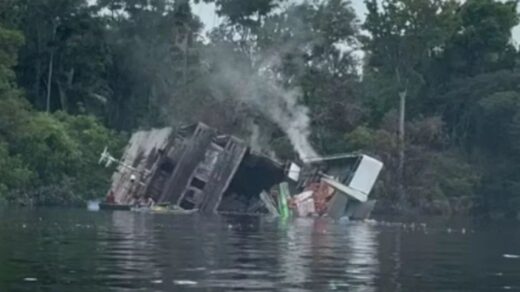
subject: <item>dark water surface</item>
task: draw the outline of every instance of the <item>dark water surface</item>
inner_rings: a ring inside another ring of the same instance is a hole
[[[40,210],[0,210],[0,291],[178,291],[191,290],[214,291],[489,291],[520,291],[520,229],[517,223],[489,223],[485,224],[440,222],[423,225],[391,224],[380,222],[334,222],[327,220],[300,219],[284,222],[255,218],[243,218],[159,215],[127,212],[91,212],[80,210],[44,209]]]

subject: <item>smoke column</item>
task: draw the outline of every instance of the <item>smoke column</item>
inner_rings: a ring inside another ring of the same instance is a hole
[[[294,149],[302,160],[319,157],[309,141],[310,129],[309,109],[298,102],[302,94],[300,89],[296,87],[287,89],[278,80],[274,69],[280,62],[279,56],[275,54],[270,56],[254,67],[244,62],[237,60],[236,55],[225,50],[215,50],[219,52],[213,58],[214,70],[210,75],[209,82],[214,95],[218,98],[232,98],[259,112],[265,117],[282,129],[289,139]]]

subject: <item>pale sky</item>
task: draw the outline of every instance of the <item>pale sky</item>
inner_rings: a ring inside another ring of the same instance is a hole
[[[212,3],[208,4],[204,3],[200,3],[198,4],[194,4],[193,11],[196,14],[201,18],[201,20],[205,25],[205,30],[207,31],[214,27],[219,25],[221,21],[215,12],[215,5]],[[353,6],[361,20],[363,20],[366,13],[366,9],[364,4],[364,0],[351,0]],[[302,2],[302,0],[292,0],[290,1],[295,3]],[[243,0],[246,1],[252,1],[250,0]]]

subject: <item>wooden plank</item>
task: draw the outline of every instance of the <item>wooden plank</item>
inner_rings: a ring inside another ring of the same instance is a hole
[[[277,217],[279,217],[279,213],[276,207],[275,201],[272,199],[271,195],[266,192],[267,191],[262,191],[262,192],[260,195],[261,203],[262,201],[266,208],[272,216]]]
[[[236,138],[232,137],[228,142],[223,152],[218,156],[217,166],[212,172],[204,189],[203,200],[200,210],[204,213],[208,214],[215,213],[221,201],[223,195],[228,188],[238,168],[244,157],[247,150],[247,147],[244,142]]]
[[[212,140],[216,136],[216,131],[200,123],[195,132],[190,140],[186,141],[186,145],[185,149],[176,165],[174,172],[166,184],[161,196],[160,203],[170,203],[177,204],[185,190],[187,188],[193,173],[201,161],[204,160],[206,151]]]
[[[170,138],[172,139],[164,150],[164,156],[154,165],[153,170],[152,178],[151,178],[146,191],[146,194],[150,195],[155,202],[160,202],[164,189],[174,172],[176,167],[184,152],[186,147],[183,140],[176,138]],[[172,171],[165,172],[160,168],[163,163],[170,163],[173,167]]]

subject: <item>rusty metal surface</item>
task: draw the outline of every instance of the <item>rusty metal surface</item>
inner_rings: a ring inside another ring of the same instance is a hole
[[[324,183],[318,182],[320,183],[312,183],[307,186],[306,190],[313,191],[313,196],[315,204],[315,210],[318,215],[324,215],[327,211],[328,207],[328,203],[334,195],[334,189]]]

